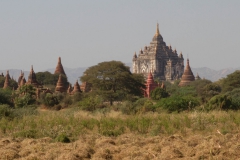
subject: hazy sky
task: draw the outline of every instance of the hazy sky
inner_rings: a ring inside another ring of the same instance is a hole
[[[45,0],[18,0],[13,1],[5,0],[0,0],[0,69],[17,69],[30,70],[30,65],[34,66],[35,71],[41,71],[48,68],[55,68],[59,56],[62,57],[62,62],[64,67],[73,68],[91,66],[103,61],[116,60],[122,61],[127,63],[132,62],[132,58],[135,51],[138,53],[140,49],[149,44],[155,34],[157,21],[159,24],[160,32],[167,45],[171,44],[178,52],[182,51],[185,61],[189,57],[191,67],[208,67],[214,69],[220,69],[230,67],[240,67],[240,0],[147,0],[143,1],[139,0]]]

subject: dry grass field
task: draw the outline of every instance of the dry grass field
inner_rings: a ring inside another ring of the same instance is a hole
[[[124,115],[119,112],[92,113],[71,109],[67,109],[59,111],[40,110],[38,114],[27,115],[17,119],[8,120],[3,118],[0,122],[0,159],[8,160],[13,159],[35,160],[39,159],[46,160],[56,159],[61,160],[89,160],[87,159],[100,160],[110,159],[119,160],[148,160],[191,159],[195,160],[212,159],[220,160],[225,159],[240,159],[240,134],[239,130],[240,122],[240,112],[228,111],[230,112],[218,111],[214,111],[207,113],[197,112],[181,113],[179,114],[175,113],[171,114],[165,113],[160,114],[154,113],[149,113],[142,115]],[[58,138],[62,134],[70,139],[70,143],[65,143],[59,142]]]

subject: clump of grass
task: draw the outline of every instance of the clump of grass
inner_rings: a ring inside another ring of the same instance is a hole
[[[62,134],[59,135],[54,139],[58,142],[66,143],[70,143],[70,139],[66,136],[68,135]]]

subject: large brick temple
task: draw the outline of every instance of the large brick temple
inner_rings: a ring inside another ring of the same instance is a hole
[[[182,75],[184,71],[184,59],[182,53],[178,54],[176,50],[177,49],[172,49],[171,45],[167,46],[165,42],[164,43],[163,38],[159,31],[159,27],[157,23],[157,27],[156,32],[149,46],[145,46],[143,50],[142,49],[140,50],[138,56],[135,51],[133,58],[133,73],[142,73],[147,78],[148,75],[151,71],[154,78],[154,79],[165,80],[173,80],[181,78]]]

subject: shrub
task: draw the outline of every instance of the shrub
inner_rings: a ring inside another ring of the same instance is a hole
[[[12,108],[11,108],[7,105],[0,105],[0,119],[4,117],[11,118],[15,117],[14,116],[14,113]]]
[[[5,104],[12,105],[11,98],[12,91],[8,89],[0,89],[0,104]]]
[[[232,98],[229,96],[225,95],[221,94],[223,95],[217,95],[211,98],[206,105],[205,109],[206,108],[208,110],[216,109],[218,110],[222,110],[235,109],[235,108],[232,103]]]
[[[169,95],[166,91],[165,89],[157,87],[158,88],[156,88],[152,91],[151,91],[150,95],[153,100],[160,100],[161,98],[165,98],[169,96]]]
[[[97,108],[103,104],[103,102],[101,98],[102,97],[96,96],[97,97],[88,96],[90,97],[85,97],[82,101],[78,102],[80,103],[78,104],[81,109],[89,111],[93,111],[97,109]]]
[[[235,109],[239,109],[240,107],[240,88],[237,88],[233,90],[229,92],[228,92],[224,95],[229,96],[230,96],[232,100],[232,105],[233,105]]]
[[[14,133],[14,137],[18,137],[29,138],[36,138],[37,136],[37,131],[32,129],[28,130],[24,130]]]
[[[70,143],[70,139],[64,134],[61,134],[59,135],[54,139],[58,142],[67,143]]]
[[[199,105],[200,104],[198,99],[192,96],[171,96],[173,97],[165,98],[161,99],[154,107],[156,108],[161,107],[169,112],[176,112],[174,111],[180,112],[186,110],[190,110]]]
[[[126,114],[131,115],[129,114],[143,113],[151,111],[155,111],[153,105],[153,103],[147,98],[141,98],[139,99],[135,102],[128,101],[124,101],[119,107],[121,111],[124,114]]]
[[[41,94],[40,95],[40,102],[46,106],[49,107],[51,107],[55,105],[59,104],[59,102],[57,96],[50,93],[45,93],[47,94],[43,93]]]
[[[36,95],[35,88],[31,85],[23,85],[25,86],[21,86],[18,90],[18,91],[15,96],[14,103],[16,107],[25,107],[29,105],[34,104],[36,100]]]

